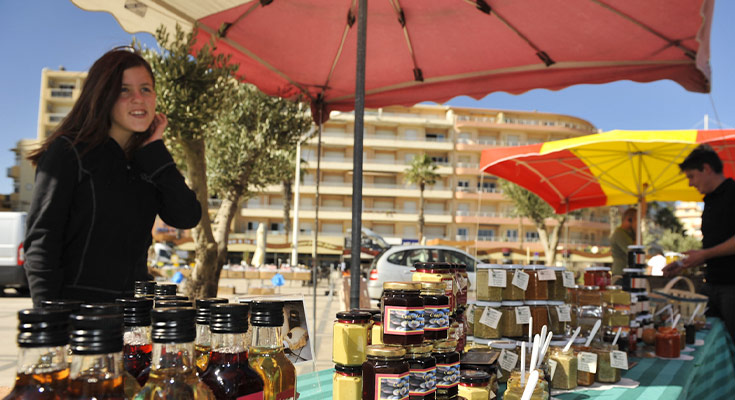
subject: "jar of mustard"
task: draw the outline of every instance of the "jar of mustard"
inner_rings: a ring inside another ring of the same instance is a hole
[[[345,312],[338,312],[333,327],[333,351],[332,360],[335,364],[339,364],[345,366],[361,366],[366,358],[365,350],[368,344],[368,328],[370,324],[371,314],[367,312],[355,311],[347,311]]]
[[[332,393],[335,399],[357,400],[362,399],[362,366],[347,366],[336,364],[333,376]]]

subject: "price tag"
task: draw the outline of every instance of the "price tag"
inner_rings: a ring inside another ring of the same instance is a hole
[[[580,352],[578,355],[578,370],[591,373],[596,373],[597,365],[597,354],[593,353],[585,352]]]
[[[497,326],[502,315],[502,313],[490,307],[486,307],[481,317],[479,322],[493,329],[497,329]]]
[[[562,271],[563,282],[563,286],[567,288],[573,288],[575,285],[573,272],[569,271],[564,271],[563,273]]]
[[[491,275],[489,285],[491,287],[500,287],[505,288],[507,285],[507,275],[505,270],[490,269]]]
[[[571,322],[571,306],[567,304],[562,305],[556,306],[557,310],[558,318],[559,322]]]
[[[521,325],[529,324],[531,315],[530,311],[530,307],[526,306],[522,306],[518,307],[515,307],[516,323],[516,324]]]
[[[538,280],[545,281],[551,281],[556,280],[556,276],[554,271],[550,269],[544,269],[537,271]]]
[[[529,275],[526,273],[520,270],[516,270],[513,277],[512,282],[513,285],[525,291],[527,290],[528,283],[529,279]]]
[[[619,369],[628,370],[628,366],[627,353],[622,351],[612,351],[610,355],[610,363],[611,367]]]
[[[467,321],[474,324],[474,305],[467,310],[466,315]]]
[[[512,371],[515,367],[519,356],[513,352],[509,352],[505,350],[502,350],[499,361],[501,368],[507,371]]]
[[[550,370],[550,378],[553,379],[557,365],[557,361],[552,359],[549,359],[548,363]]]

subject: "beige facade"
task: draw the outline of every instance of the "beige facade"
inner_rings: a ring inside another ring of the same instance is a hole
[[[678,202],[676,205],[674,214],[682,224],[684,229],[688,235],[700,239],[702,238],[701,225],[702,203],[692,202]]]

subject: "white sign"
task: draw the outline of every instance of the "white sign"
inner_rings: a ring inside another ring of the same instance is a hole
[[[502,313],[490,307],[486,307],[481,317],[479,322],[493,329],[497,329],[498,324],[502,315]]]
[[[526,306],[522,306],[518,307],[515,307],[516,323],[518,325],[522,325],[529,324],[531,315],[530,311],[530,307]]]
[[[505,351],[507,350],[502,350],[500,355],[499,362],[501,368],[507,371],[512,371],[515,367],[517,363],[519,356],[513,352]]]
[[[563,286],[567,288],[573,288],[575,285],[573,272],[568,271],[564,271],[563,273],[562,271],[563,282]]]
[[[474,306],[470,305],[468,305],[468,309],[466,313],[466,317],[468,322],[474,324],[474,316],[475,312]]]
[[[616,351],[611,351],[610,357],[610,361],[611,367],[619,369],[628,370],[628,366],[627,353],[622,351]]]
[[[580,352],[578,355],[578,370],[590,373],[596,373],[597,365],[597,354],[593,353],[585,352]]]
[[[544,269],[537,271],[538,280],[543,281],[552,281],[556,280],[556,276],[554,271],[550,269]]]
[[[552,359],[549,359],[548,363],[550,370],[550,378],[553,379],[557,365],[557,361]]]
[[[526,273],[520,270],[516,270],[513,277],[512,282],[513,285],[525,291],[527,290],[528,283],[529,279],[529,274]]]
[[[564,304],[562,305],[556,306],[558,317],[559,322],[571,322],[571,306],[568,304]]]
[[[490,269],[491,275],[489,285],[491,287],[498,287],[505,288],[507,285],[507,275],[505,270]]]

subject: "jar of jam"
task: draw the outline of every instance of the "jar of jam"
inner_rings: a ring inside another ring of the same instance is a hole
[[[455,278],[449,263],[431,262],[418,262],[413,265],[415,269],[412,275],[412,281],[417,282],[442,282],[446,283],[445,294],[449,298],[450,310],[454,311],[456,308],[455,283],[454,285]]]
[[[371,331],[369,337],[369,345],[377,345],[384,344],[382,339],[383,335],[382,326],[382,316],[379,312],[378,314],[372,315],[372,322]]]
[[[347,366],[360,366],[365,360],[365,351],[368,344],[368,329],[370,322],[371,315],[367,312],[353,311],[338,312],[333,327],[333,350],[332,361],[336,364]]]
[[[611,284],[611,276],[609,267],[596,266],[592,266],[585,269],[584,278],[584,284],[588,286],[597,286],[601,289],[604,289],[607,285]]]
[[[529,275],[528,284],[525,293],[525,300],[546,300],[549,298],[548,287],[548,281],[540,278],[539,272],[547,269],[546,267],[540,266],[525,266],[522,271]]]
[[[409,400],[426,400],[435,398],[436,388],[436,360],[431,354],[433,347],[425,341],[424,344],[416,345],[406,346],[406,360],[409,364],[410,371],[409,378]]]
[[[432,354],[436,360],[436,376],[437,398],[445,397],[450,398],[458,395],[458,388],[460,376],[460,354],[455,351],[457,345],[456,341],[440,341],[435,346]]]
[[[680,342],[681,338],[679,331],[675,328],[666,326],[664,327],[659,327],[656,333],[656,342],[655,354],[660,357],[667,358],[678,358],[680,355],[681,346]]]
[[[597,364],[596,381],[603,383],[616,383],[620,381],[621,377],[621,370],[617,368],[613,368],[611,365],[611,351],[618,350],[618,346],[605,343],[601,343],[599,347],[594,348],[593,350],[597,355]]]
[[[383,345],[372,345],[367,348],[367,359],[362,368],[363,382],[362,395],[362,399],[378,400],[385,399],[404,399],[408,396],[409,390],[409,373],[410,369],[409,364],[404,358],[406,353],[405,349],[399,346]]]
[[[529,300],[524,303],[530,308],[532,320],[532,335],[540,334],[543,326],[546,325],[548,330],[549,320],[549,316],[548,301],[543,301]]]
[[[516,271],[522,271],[522,266],[518,265],[511,265],[509,266],[504,266],[506,273],[506,285],[503,291],[503,301],[521,301],[525,300],[525,290],[522,288],[512,283]]]
[[[498,350],[501,352],[498,360],[498,366],[500,374],[498,377],[498,382],[507,382],[512,372],[518,364],[520,358],[517,349],[517,342],[513,340],[496,340],[489,343],[490,348]],[[508,360],[515,360],[515,362],[508,362]]]
[[[486,372],[470,370],[466,370],[461,372],[458,390],[459,392],[459,396],[467,400],[486,400],[490,398],[490,375]]]
[[[500,311],[501,303],[499,302],[491,302],[477,301],[474,308],[474,319],[475,323],[474,328],[474,337],[484,339],[496,339],[501,337],[500,329],[502,317],[502,312]]]
[[[549,351],[551,352],[550,359],[551,388],[558,389],[569,390],[577,387],[577,358],[574,352],[571,348],[566,351],[562,351],[567,341],[560,341],[555,343],[553,341]]]
[[[622,289],[626,291],[630,291],[635,289],[639,289],[643,290],[647,289],[648,285],[647,278],[645,274],[645,269],[631,268],[623,269]]]
[[[647,265],[645,250],[645,246],[637,245],[629,245],[627,248],[627,260],[628,268],[646,269]]]
[[[503,290],[507,284],[506,272],[502,265],[494,264],[480,264],[477,266],[476,279],[476,285],[477,283],[476,293],[477,299],[483,301],[488,301],[497,302],[503,300]]]
[[[354,367],[335,364],[335,371],[333,375],[332,391],[334,399],[358,400],[362,398],[363,383],[362,380],[362,366],[358,366]]]
[[[424,338],[424,304],[420,296],[421,282],[384,282],[383,287],[384,291],[381,300],[381,309],[383,320],[383,343],[388,344],[408,345],[422,343]]]
[[[449,300],[445,293],[446,284],[442,282],[422,282],[420,294],[424,303],[424,340],[430,340],[428,341],[447,339],[448,335],[450,310],[449,307]]]
[[[524,303],[519,301],[502,301],[500,310],[502,314],[500,321],[500,334],[504,337],[519,337],[524,335],[523,325],[516,323],[516,308],[524,305]]]

